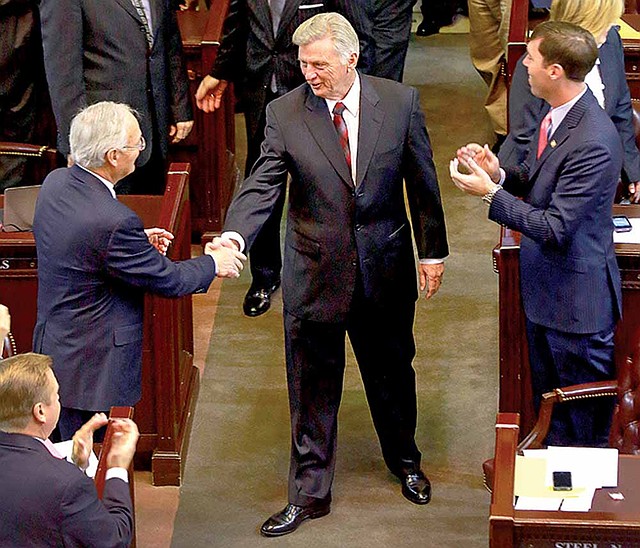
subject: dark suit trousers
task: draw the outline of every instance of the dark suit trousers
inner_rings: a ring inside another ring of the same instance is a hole
[[[282,264],[280,241],[280,229],[286,194],[282,192],[278,199],[270,216],[259,232],[250,249],[250,268],[253,280],[252,286],[258,288],[267,288],[279,283]],[[247,158],[245,166],[245,177],[249,175],[254,164],[260,155],[260,149],[264,136],[266,121],[266,105],[277,96],[271,92],[268,92],[264,110],[256,111],[249,109],[245,112],[247,141]]]
[[[286,359],[292,434],[292,445],[289,482],[289,502],[301,506],[309,505],[319,500],[330,501],[335,465],[337,437],[337,418],[342,392],[345,363],[345,334],[348,334],[358,363],[375,428],[381,444],[383,456],[390,470],[397,474],[402,470],[419,466],[421,455],[415,443],[415,433],[417,412],[415,378],[412,362],[415,355],[415,347],[412,330],[415,312],[414,302],[388,308],[381,308],[363,298],[361,290],[357,290],[347,320],[340,323],[325,323],[299,319],[285,312],[284,318]]]
[[[542,395],[555,389],[577,384],[608,380],[615,377],[614,353],[614,329],[609,329],[597,334],[576,334],[562,332],[539,325],[526,320],[535,411],[539,410]],[[591,446],[607,447],[614,404],[613,398],[595,398],[568,402],[555,406],[549,432],[546,439],[546,445]]]

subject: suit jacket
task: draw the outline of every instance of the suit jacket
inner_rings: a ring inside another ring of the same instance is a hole
[[[622,161],[622,149],[615,127],[588,88],[585,93],[569,111],[540,157],[536,160],[536,147],[532,146],[529,158],[522,167],[506,169],[505,191],[495,193],[489,212],[490,218],[522,233],[520,259],[522,298],[526,316],[534,323],[569,333],[596,333],[612,327],[621,314],[621,295],[620,278],[614,250],[611,212]],[[538,131],[532,142],[538,143]],[[523,202],[515,196],[524,196]]]
[[[361,95],[357,166],[357,185],[353,182],[325,101],[315,96],[306,83],[267,106],[267,128],[261,156],[230,206],[224,229],[240,232],[250,247],[285,186],[282,175],[288,171],[291,175],[282,282],[284,307],[287,312],[303,319],[327,322],[341,321],[346,317],[358,275],[362,282],[365,296],[382,306],[413,301],[417,298],[416,273],[410,226],[405,212],[404,179],[412,218],[413,229],[419,257],[444,258],[448,253],[444,218],[430,144],[416,90],[391,81],[361,75]]]
[[[277,94],[281,95],[295,88],[305,81],[298,63],[298,47],[292,43],[293,33],[299,25],[316,14],[326,11],[327,0],[286,0],[278,29],[274,36],[271,14],[268,0],[231,0],[228,14],[224,22],[223,35],[211,75],[216,78],[235,82],[245,107],[255,112],[263,112],[266,105],[267,90],[271,87],[272,74],[276,74]]]
[[[155,127],[163,157],[167,154],[169,125],[193,119],[190,102],[187,76],[183,65],[180,35],[175,14],[170,8],[168,0],[150,0],[152,15],[153,46],[150,52],[140,17],[130,0],[40,0],[40,8],[45,66],[52,104],[58,128],[58,148],[66,156],[69,152],[68,136],[71,121],[77,112],[88,105],[106,100],[128,104],[139,113],[141,129],[148,146],[138,159],[138,166],[146,163],[155,144]]]
[[[0,500],[0,546],[19,546],[42,547],[56,546],[75,547],[86,546],[97,547],[128,547],[131,541],[133,526],[133,510],[127,483],[119,479],[112,478],[106,482],[102,502],[98,498],[94,482],[76,467],[65,460],[54,458],[42,443],[33,437],[21,434],[11,434],[0,431],[0,482],[2,489]]]
[[[206,256],[175,263],[163,256],[149,244],[139,217],[126,206],[113,198],[106,186],[90,173],[77,166],[53,171],[45,180],[37,201],[34,222],[34,232],[38,257],[38,312],[34,335],[34,351],[52,356],[59,385],[62,406],[86,410],[107,410],[114,405],[132,406],[140,399],[143,310],[143,292],[149,291],[170,297],[206,290],[214,277],[215,267],[211,257]]]
[[[616,28],[611,28],[606,40],[599,49],[600,71],[604,86],[605,110],[615,125],[623,144],[624,153],[623,162],[623,171],[628,180],[632,182],[640,181],[640,153],[636,144],[632,121],[633,117],[629,88],[626,81],[622,41]],[[520,59],[515,70],[509,94],[509,133],[498,154],[502,165],[518,165],[526,159],[532,137],[549,108],[546,102],[532,95],[528,81],[527,71]]]

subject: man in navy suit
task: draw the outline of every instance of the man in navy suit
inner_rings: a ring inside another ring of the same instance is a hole
[[[611,212],[623,156],[621,142],[614,124],[583,82],[599,54],[592,33],[569,23],[548,22],[537,26],[528,45],[525,61],[533,93],[547,102],[545,116],[533,139],[527,160],[520,166],[501,169],[497,158],[488,148],[473,144],[461,148],[449,168],[455,185],[467,193],[480,196],[489,204],[489,218],[522,233],[520,261],[522,299],[526,318],[534,399],[538,407],[542,394],[558,387],[613,378],[615,374],[613,359],[613,331],[621,312],[621,283],[614,250]],[[612,408],[609,403],[576,402],[554,418],[547,442],[553,444],[606,445]],[[458,170],[460,164],[471,172],[465,175]]]
[[[222,238],[225,244],[250,247],[285,188],[282,174],[291,173],[282,277],[286,360],[292,431],[288,505],[265,522],[260,530],[264,536],[278,536],[295,531],[302,521],[329,514],[336,457],[337,421],[345,363],[345,335],[349,336],[360,369],[373,420],[387,466],[400,480],[403,495],[415,504],[427,504],[431,497],[431,484],[421,469],[421,454],[415,442],[417,411],[414,368],[415,344],[412,330],[418,293],[412,233],[418,250],[420,286],[429,298],[439,289],[448,250],[443,210],[430,144],[416,90],[389,80],[366,76],[356,70],[359,47],[357,34],[346,19],[337,13],[324,13],[309,19],[297,29],[292,41],[299,46],[299,61],[306,83],[268,105],[266,131],[261,156],[229,208]],[[405,187],[412,221],[408,221],[405,203]]]
[[[161,229],[144,229],[138,216],[115,198],[114,186],[135,169],[135,160],[146,145],[137,121],[128,105],[104,102],[89,106],[73,119],[70,135],[71,155],[76,164],[72,167],[56,170],[46,178],[37,201],[34,222],[34,233],[38,256],[38,310],[33,342],[34,351],[53,356],[55,372],[61,385],[60,394],[63,408],[59,424],[61,439],[68,439],[95,411],[106,411],[112,406],[134,406],[141,396],[142,318],[144,293],[148,291],[171,297],[206,291],[215,276],[238,277],[244,255],[207,245],[204,256],[175,263],[163,256],[173,235]]]
[[[130,545],[133,531],[133,507],[129,491],[127,470],[133,458],[138,438],[138,431],[134,422],[127,419],[114,420],[114,434],[112,446],[107,458],[107,469],[103,500],[99,500],[94,482],[81,471],[87,467],[92,445],[92,435],[95,429],[107,423],[105,415],[94,416],[74,437],[72,457],[75,465],[61,458],[52,447],[48,439],[57,422],[60,409],[57,380],[51,368],[51,357],[30,353],[12,357],[0,362],[0,483],[2,490],[0,501],[0,546],[63,546],[126,547]]]

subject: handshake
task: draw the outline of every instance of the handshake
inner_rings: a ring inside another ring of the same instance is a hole
[[[229,238],[216,237],[213,241],[205,245],[204,253],[213,257],[216,265],[216,276],[226,278],[235,278],[239,277],[247,257],[239,251],[240,244]]]

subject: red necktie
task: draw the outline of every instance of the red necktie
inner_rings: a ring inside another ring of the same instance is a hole
[[[539,138],[537,152],[537,158],[539,159],[547,145],[548,141],[549,132],[551,124],[551,112],[549,112],[544,118],[540,126]]]
[[[349,144],[348,130],[343,115],[343,113],[346,108],[342,102],[337,102],[333,109],[333,122],[339,136],[340,144],[343,150],[349,170],[351,170],[351,156]]]

